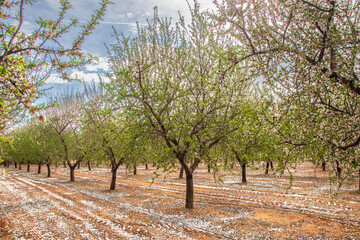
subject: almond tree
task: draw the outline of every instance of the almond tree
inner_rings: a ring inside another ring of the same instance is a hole
[[[253,92],[249,91],[248,95],[253,95],[250,97],[241,104],[240,112],[236,119],[233,123],[236,130],[226,136],[226,139],[222,145],[223,151],[230,151],[226,155],[231,159],[233,159],[240,164],[241,169],[242,183],[247,183],[246,172],[246,168],[250,162],[254,162],[258,160],[261,155],[261,153],[265,150],[265,146],[262,146],[261,137],[262,133],[266,130],[263,125],[259,116],[260,113],[256,106],[260,104],[254,99],[250,99],[257,95]]]
[[[93,84],[85,86],[86,99],[83,103],[82,109],[83,115],[82,120],[83,124],[82,133],[89,138],[88,148],[92,155],[99,155],[110,161],[112,177],[111,178],[110,190],[114,190],[116,186],[117,171],[120,165],[130,160],[130,157],[135,154],[135,150],[137,145],[138,135],[132,126],[133,122],[133,119],[127,117],[122,108],[116,107],[108,97],[101,83],[98,87],[93,82]]]
[[[84,158],[85,154],[84,149],[85,144],[87,139],[83,136],[80,130],[81,123],[80,122],[80,114],[79,110],[80,106],[80,99],[84,98],[81,93],[67,92],[65,95],[54,98],[59,105],[59,106],[48,109],[46,113],[46,119],[47,123],[52,130],[57,140],[59,145],[61,146],[61,150],[58,154],[69,167],[70,171],[70,181],[75,181],[75,174],[74,176],[75,169],[78,165]]]
[[[75,30],[78,24],[78,19],[73,19],[68,23],[64,21],[67,13],[72,7],[69,1],[65,0],[59,1],[60,5],[58,16],[53,19],[45,19],[39,18],[34,25],[34,30],[30,33],[26,32],[23,28],[24,23],[27,19],[24,10],[28,5],[32,5],[36,6],[36,1],[30,0],[22,0],[16,1],[0,0],[0,81],[1,85],[0,94],[0,132],[1,134],[8,124],[16,122],[16,117],[25,110],[34,113],[41,108],[38,106],[33,106],[34,101],[42,95],[40,88],[45,82],[51,72],[57,72],[61,74],[64,79],[70,80],[70,76],[66,71],[67,68],[79,67],[83,66],[95,58],[91,56],[85,56],[82,46],[85,39],[94,29],[95,25],[99,23],[105,13],[106,8],[110,4],[110,0],[101,0],[99,9],[95,10],[89,21],[81,27],[77,34],[72,37],[72,44],[68,45],[64,44],[63,39],[69,36],[67,32]]]
[[[293,136],[285,140],[293,146],[312,145],[316,147],[307,147],[306,150],[315,152],[321,147],[326,154],[325,158],[333,168],[337,178],[341,178],[352,175],[359,164],[360,127],[360,82],[359,78],[360,72],[359,64],[360,48],[360,1],[332,0],[292,0],[286,1],[278,0],[272,1],[248,0],[225,0],[217,3],[219,12],[215,18],[226,34],[230,35],[237,40],[241,55],[234,54],[233,58],[236,65],[246,55],[253,61],[258,62],[259,71],[272,89],[274,95],[281,101],[284,108],[283,113],[296,109],[301,112],[301,117],[295,117],[290,121],[283,117],[284,122],[272,121],[276,126],[278,122],[284,127],[292,125],[292,132],[285,137]],[[307,141],[298,140],[296,134],[299,128],[301,132],[309,131]]]
[[[112,46],[109,57],[114,71],[108,90],[127,107],[123,111],[129,112],[135,118],[139,118],[147,122],[147,131],[161,139],[166,151],[174,156],[184,169],[186,176],[186,199],[185,208],[193,209],[194,191],[193,174],[201,161],[205,159],[207,152],[222,140],[227,133],[232,130],[229,124],[238,113],[238,107],[243,89],[249,84],[243,77],[241,67],[230,67],[229,64],[223,63],[222,54],[225,46],[233,44],[229,39],[224,39],[212,30],[210,23],[205,14],[200,13],[198,5],[195,1],[195,8],[191,10],[192,17],[190,25],[186,24],[183,18],[174,24],[166,19],[160,19],[155,11],[154,18],[150,20],[148,25],[144,27],[139,27],[137,37],[131,38],[116,34],[117,43]],[[165,169],[169,169],[173,164],[170,160],[157,159]]]

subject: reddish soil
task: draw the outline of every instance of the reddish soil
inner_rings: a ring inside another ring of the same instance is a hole
[[[119,169],[116,190],[108,191],[111,175],[108,168],[99,167],[90,172],[85,168],[77,169],[75,173],[76,182],[69,182],[69,170],[62,168],[53,169],[52,178],[47,178],[45,167],[40,175],[35,172],[35,166],[28,172],[10,167],[5,175],[0,175],[0,239],[360,239],[360,196],[357,185],[358,180],[348,181],[337,196],[329,195],[329,182],[326,174],[309,163],[305,163],[297,168],[292,189],[285,191],[289,183],[288,177],[277,178],[273,175],[265,175],[262,170],[248,172],[248,184],[241,184],[238,169],[234,169],[235,175],[228,173],[221,185],[214,182],[212,173],[208,173],[205,166],[200,166],[195,175],[195,210],[185,210],[185,179],[179,179],[177,172],[169,173],[166,178],[162,175],[151,185],[154,169],[145,170],[143,166],[139,167],[137,176],[126,175],[124,168]]]

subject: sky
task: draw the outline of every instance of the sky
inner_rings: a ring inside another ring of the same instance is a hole
[[[79,70],[75,69],[70,71],[75,77],[75,73],[79,79],[86,81],[98,81],[98,74],[110,71],[107,61],[107,56],[105,44],[108,46],[115,42],[112,36],[114,27],[117,32],[121,32],[127,36],[136,34],[136,23],[145,24],[147,20],[153,16],[153,9],[156,5],[158,9],[159,17],[170,17],[175,21],[179,19],[179,11],[187,20],[190,16],[186,0],[112,0],[113,4],[109,6],[103,21],[97,26],[92,35],[88,36],[83,48],[86,52],[99,58],[99,62],[95,62]],[[58,0],[39,0],[31,6],[25,7],[25,18],[24,29],[30,31],[33,29],[35,20],[39,17],[43,19],[52,19],[56,18],[60,5]],[[69,0],[73,7],[66,16],[65,21],[69,21],[70,18],[77,18],[82,24],[91,18],[92,11],[99,7],[99,0]],[[82,85],[75,81],[69,84],[60,79],[58,74],[53,73],[48,80],[46,88],[53,88],[47,91],[53,94],[61,93],[64,88],[78,87]],[[198,0],[201,10],[210,9],[214,9],[214,5],[211,0]],[[68,34],[69,40],[75,36]],[[193,5],[193,0],[189,0],[189,4]]]

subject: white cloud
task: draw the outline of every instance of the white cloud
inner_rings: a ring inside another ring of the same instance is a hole
[[[75,70],[73,70],[70,75],[70,78],[75,80],[76,79],[87,82],[92,82],[92,81],[96,82],[100,82],[100,78],[101,79],[106,82],[106,81],[110,80],[102,74],[98,75],[100,74],[93,72],[87,72]],[[64,84],[68,82],[67,81],[62,79],[60,74],[51,74],[49,78],[46,81],[46,83],[60,83]]]
[[[97,72],[106,72],[110,70],[109,64],[106,58],[104,57],[100,57],[98,62],[96,61],[95,61],[84,68],[88,71]]]
[[[88,82],[92,82],[92,81],[96,82],[100,82],[100,77],[98,73],[88,73],[81,71],[73,71],[70,75],[71,78],[78,79],[82,81]],[[102,75],[101,78],[104,78]]]
[[[66,81],[65,81],[61,78],[59,74],[50,74],[50,76],[46,81],[46,83],[66,83]]]

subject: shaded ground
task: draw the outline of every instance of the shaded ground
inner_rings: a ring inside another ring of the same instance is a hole
[[[360,196],[355,181],[346,183],[339,196],[331,197],[327,194],[329,188],[326,175],[317,168],[316,172],[313,165],[306,163],[298,168],[293,187],[287,194],[285,189],[290,181],[286,178],[277,178],[271,175],[264,175],[262,171],[251,171],[248,175],[249,184],[243,185],[238,175],[228,175],[221,186],[214,183],[212,173],[208,173],[202,165],[195,175],[195,210],[184,210],[185,179],[177,179],[178,172],[169,174],[166,179],[159,177],[149,188],[153,175],[153,169],[146,170],[141,166],[136,176],[127,176],[123,169],[120,168],[116,191],[108,191],[110,180],[109,168],[96,168],[92,171],[82,168],[75,172],[76,182],[69,182],[68,169],[57,168],[51,178],[46,178],[46,172],[39,174],[11,168],[7,169],[8,174],[0,176],[0,239],[360,239]]]

